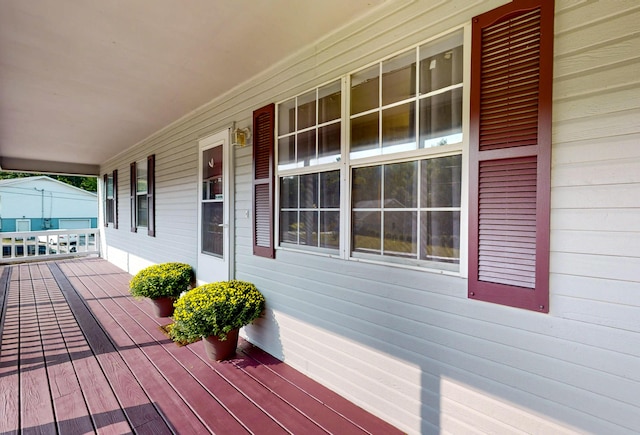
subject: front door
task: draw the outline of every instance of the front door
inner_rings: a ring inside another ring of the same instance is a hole
[[[231,193],[229,130],[226,129],[218,133],[200,140],[199,145],[199,176],[198,180],[199,236],[199,248],[197,270],[197,279],[199,284],[211,282],[229,280],[231,275],[231,239],[233,232],[231,213],[232,200]]]

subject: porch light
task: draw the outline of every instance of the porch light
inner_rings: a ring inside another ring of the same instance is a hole
[[[247,145],[251,136],[251,131],[249,127],[243,128],[235,127],[232,131],[232,145],[237,146],[243,147]]]

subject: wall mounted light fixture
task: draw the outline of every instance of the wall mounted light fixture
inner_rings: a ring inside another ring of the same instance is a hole
[[[232,145],[237,146],[243,147],[250,143],[251,135],[251,131],[249,127],[243,128],[235,127],[235,122],[232,131],[231,137]]]

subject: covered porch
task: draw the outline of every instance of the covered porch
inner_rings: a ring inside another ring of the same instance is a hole
[[[160,327],[171,320],[155,318],[148,300],[134,300],[128,293],[129,274],[102,259],[87,258],[3,266],[0,281],[1,332],[0,363],[0,433],[208,433],[229,434],[252,433],[338,433],[342,434],[399,433],[398,430],[242,339],[234,360],[222,363],[211,363],[205,356],[201,343],[180,347],[166,337]]]

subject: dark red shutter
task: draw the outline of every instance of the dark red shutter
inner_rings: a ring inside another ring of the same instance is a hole
[[[253,112],[253,131],[254,135],[253,154],[253,249],[254,255],[271,258],[275,257],[273,230],[274,216],[274,152],[275,104],[271,104]]]
[[[130,200],[131,222],[131,232],[137,232],[136,207],[136,188],[137,182],[136,177],[137,173],[136,168],[136,162],[130,163]]]
[[[472,34],[470,148],[470,202],[469,297],[526,309],[548,312],[549,286],[549,241],[552,79],[554,6],[552,0],[517,0],[473,19]]]
[[[118,228],[118,171],[114,170],[112,175],[113,181],[113,228],[116,229]]]
[[[155,237],[155,155],[150,155],[147,159],[147,194],[148,216],[148,235],[154,237]]]
[[[109,210],[108,187],[108,174],[104,174],[103,176],[104,196],[104,203],[103,212],[104,214],[103,218],[104,226],[108,228],[109,218]]]

